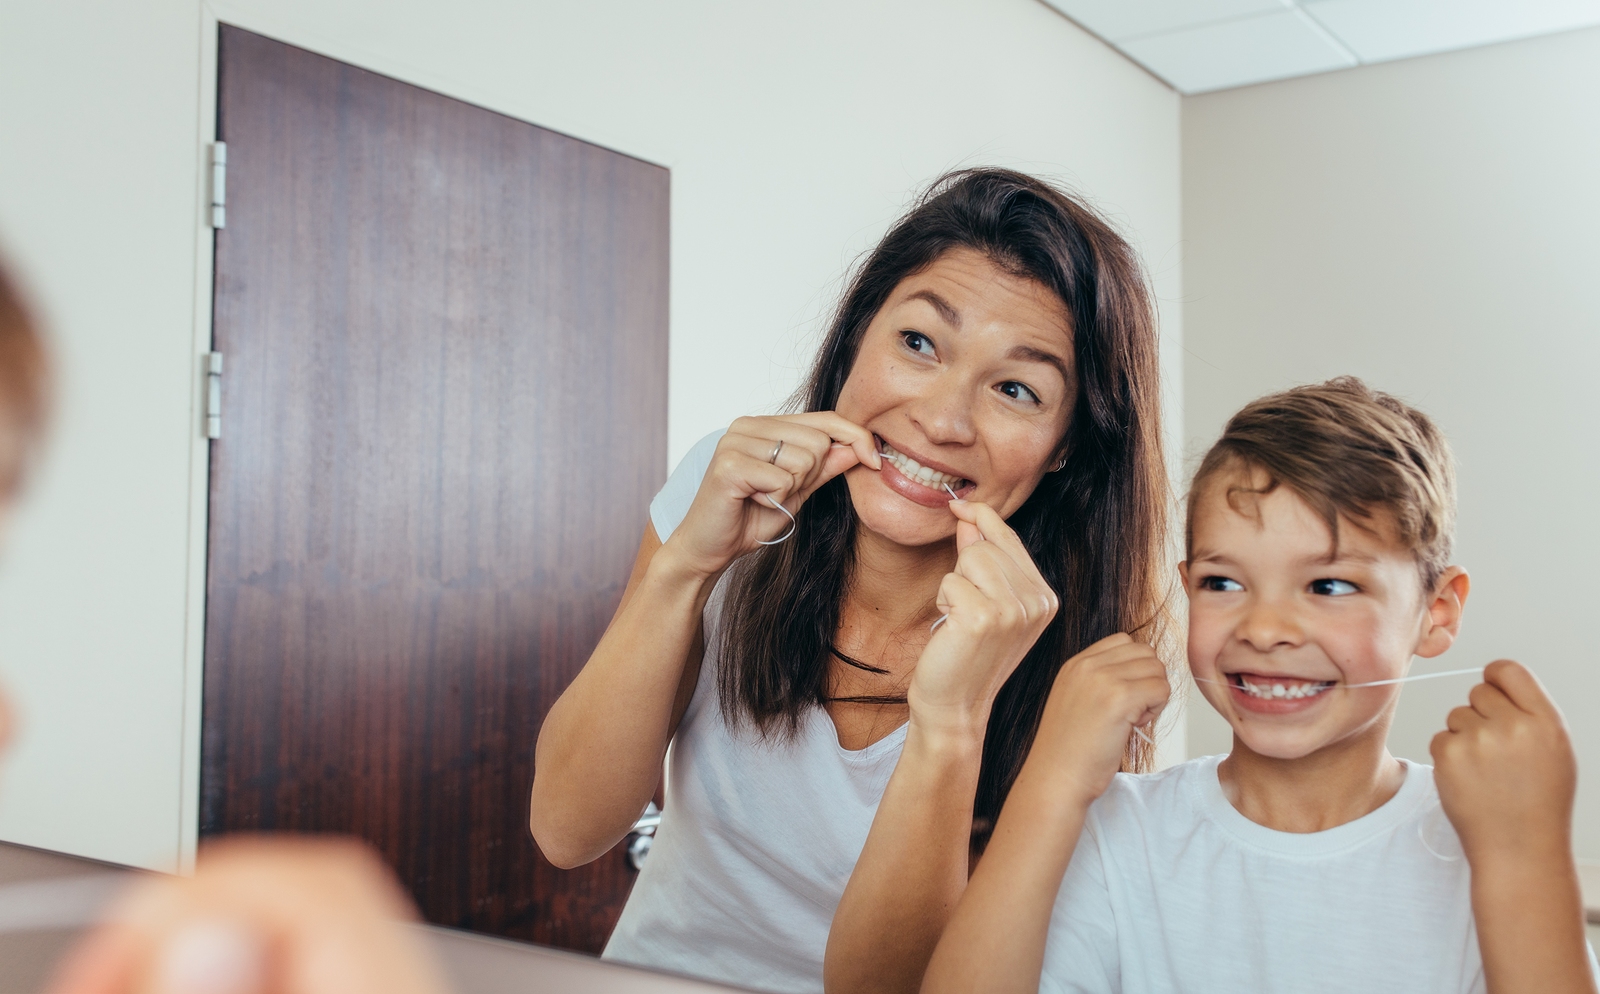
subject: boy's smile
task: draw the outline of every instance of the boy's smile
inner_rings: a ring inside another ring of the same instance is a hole
[[[1402,676],[1414,655],[1437,656],[1453,641],[1466,584],[1465,574],[1454,568],[1440,578],[1440,592],[1454,591],[1454,610],[1424,589],[1416,558],[1389,536],[1390,523],[1381,517],[1359,523],[1341,517],[1337,549],[1323,519],[1289,488],[1280,486],[1264,496],[1235,491],[1230,503],[1229,488],[1257,489],[1263,482],[1237,472],[1218,474],[1196,499],[1191,558],[1182,568],[1190,605],[1188,653],[1191,669],[1205,697],[1234,728],[1237,747],[1277,760],[1298,759],[1333,744],[1370,736],[1382,743],[1399,693],[1399,686],[1347,687]]]

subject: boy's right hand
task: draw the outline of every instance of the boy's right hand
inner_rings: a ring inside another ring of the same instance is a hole
[[[881,462],[872,433],[829,410],[776,417],[744,417],[735,421],[720,441],[684,521],[673,531],[667,543],[690,570],[707,578],[718,574],[739,557],[756,549],[760,541],[775,539],[789,528],[789,517],[767,503],[769,497],[782,503],[792,515],[822,485],[859,463],[877,471]]]
[[[1070,792],[1079,803],[1088,804],[1103,793],[1121,767],[1132,731],[1155,721],[1170,698],[1170,685],[1166,668],[1153,647],[1121,632],[1098,641],[1065,663],[1055,679],[1030,755],[1047,759],[1056,788]]]
[[[1442,805],[1456,830],[1469,861],[1477,868],[1480,860],[1503,854],[1540,854],[1546,849],[1570,856],[1570,831],[1577,778],[1576,759],[1562,714],[1535,676],[1519,663],[1501,659],[1486,666],[1483,681],[1470,692],[1468,705],[1450,711],[1446,730],[1435,736],[1429,748],[1435,763],[1434,777]]]

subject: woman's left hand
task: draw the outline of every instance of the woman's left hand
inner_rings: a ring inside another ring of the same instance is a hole
[[[958,520],[956,535],[958,557],[954,570],[943,578],[936,604],[947,620],[939,626],[918,661],[908,693],[912,720],[927,730],[982,737],[991,707],[999,690],[1053,618],[1059,606],[1058,597],[1042,577],[1019,537],[988,504],[957,500],[948,505]]]

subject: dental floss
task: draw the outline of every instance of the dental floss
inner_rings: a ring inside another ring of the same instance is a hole
[[[1399,678],[1352,684],[1342,684],[1346,689],[1390,685],[1422,680],[1470,674],[1482,674],[1483,667],[1468,668],[1424,674],[1418,674]],[[1196,682],[1228,687],[1235,686],[1229,682],[1212,680],[1195,677]]]
[[[948,620],[949,615],[944,613],[930,628],[930,634],[937,629],[943,623]],[[947,483],[941,485],[950,495],[953,500],[959,500],[955,493]]]
[[[793,536],[797,528],[797,521],[794,515],[781,503],[776,501],[771,494],[763,494],[771,506],[780,511],[789,518],[791,523],[787,531],[779,537],[771,541],[757,540],[759,545],[770,546],[781,544]]]

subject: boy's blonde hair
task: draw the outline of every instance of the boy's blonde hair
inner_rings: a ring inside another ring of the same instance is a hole
[[[1340,517],[1377,528],[1386,517],[1396,541],[1415,555],[1425,587],[1431,590],[1450,561],[1455,519],[1455,473],[1453,455],[1441,432],[1426,415],[1388,394],[1372,390],[1358,378],[1347,375],[1318,384],[1298,387],[1257,399],[1233,416],[1196,471],[1189,495],[1185,543],[1192,552],[1195,507],[1210,485],[1225,474],[1235,477],[1223,495],[1238,510],[1238,497],[1263,495],[1286,485],[1325,520],[1337,549]]]

